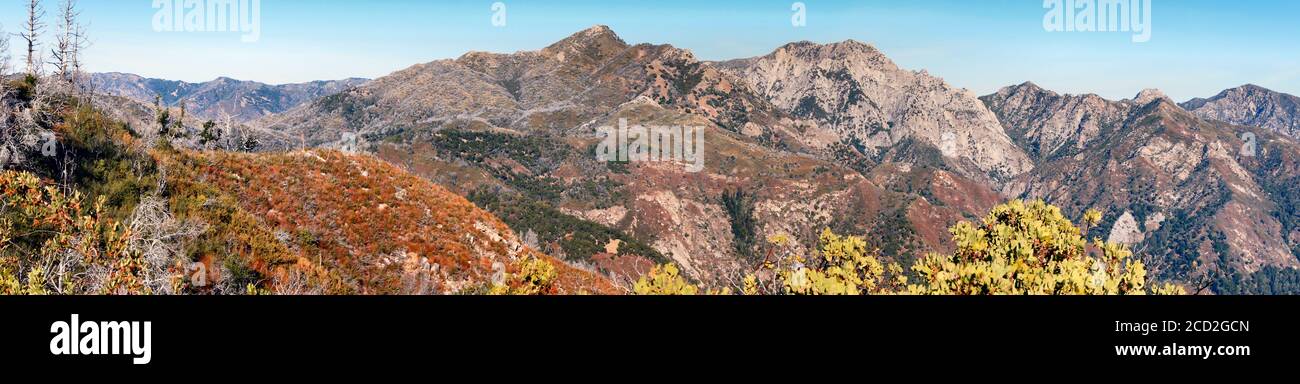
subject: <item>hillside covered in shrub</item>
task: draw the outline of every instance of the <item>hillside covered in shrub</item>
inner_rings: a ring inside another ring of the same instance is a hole
[[[197,129],[163,119],[172,111],[160,110],[157,126],[132,125],[111,119],[95,106],[94,97],[50,88],[33,77],[13,82],[3,102],[5,169],[0,186],[0,294],[432,294],[483,293],[570,294],[619,292],[607,279],[569,265],[527,247],[504,223],[460,196],[372,157],[325,150],[258,154],[194,149],[178,144],[199,135]],[[48,143],[23,137],[50,138]]]

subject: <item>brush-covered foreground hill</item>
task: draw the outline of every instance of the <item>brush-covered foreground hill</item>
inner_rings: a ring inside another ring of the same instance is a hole
[[[619,278],[633,278],[653,264],[674,261],[694,280],[727,285],[764,260],[768,235],[793,234],[803,246],[814,245],[823,228],[865,235],[888,256],[908,260],[929,251],[952,250],[946,229],[957,221],[978,216],[1002,200],[991,188],[962,175],[969,171],[988,179],[972,159],[949,161],[930,140],[904,135],[866,156],[843,162],[830,148],[850,141],[771,102],[737,76],[710,63],[697,61],[690,52],[665,45],[629,45],[607,28],[599,26],[578,33],[539,51],[508,54],[471,53],[457,59],[418,65],[263,121],[271,128],[308,137],[309,144],[333,146],[353,134],[360,134],[362,149],[465,195],[503,219],[519,233],[536,233],[540,249],[574,263],[585,263]],[[593,152],[601,137],[596,128],[617,126],[622,118],[631,125],[696,126],[705,128],[704,171],[692,174],[683,163],[601,163]],[[929,116],[944,115],[944,104],[918,103],[913,111]],[[983,107],[972,97],[967,104]],[[616,239],[620,246],[605,247]]]
[[[1134,246],[1158,278],[1209,284],[1217,292],[1236,292],[1240,281],[1260,272],[1293,271],[1300,263],[1300,230],[1295,182],[1300,174],[1300,146],[1293,140],[1265,128],[1239,126],[1198,118],[1153,89],[1131,100],[1111,101],[1092,95],[1060,95],[1027,82],[982,98],[1007,127],[1007,132],[1039,162],[1038,167],[1009,184],[1004,192],[1012,196],[1044,199],[1070,213],[1093,208],[1105,210],[1102,224],[1092,231],[1093,235]],[[1258,146],[1252,146],[1242,140],[1246,132],[1258,136]]]
[[[555,293],[573,294],[584,293],[605,294],[619,292],[607,280],[569,266],[529,248],[504,223],[458,195],[372,157],[325,150],[263,154],[246,154],[222,152],[186,153],[177,167],[194,171],[190,176],[231,195],[242,209],[259,218],[259,222],[277,234],[278,240],[297,256],[342,275],[347,290],[363,294],[417,294],[489,291],[494,272],[517,273],[520,261],[536,257],[555,265],[558,277]]]
[[[621,292],[606,279],[557,261],[526,246],[501,221],[451,192],[371,157],[328,151],[267,153],[203,152],[179,148],[164,138],[145,138],[128,124],[113,119],[83,99],[51,94],[40,105],[41,111],[31,113],[31,83],[15,84],[19,90],[0,100],[5,149],[3,204],[0,249],[0,290],[10,293],[129,294],[242,294],[247,293],[400,294],[521,292],[565,294]],[[55,146],[25,144],[22,137],[53,137]],[[36,120],[22,120],[21,115],[42,116]]]

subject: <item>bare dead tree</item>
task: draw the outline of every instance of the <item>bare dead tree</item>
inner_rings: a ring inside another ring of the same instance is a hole
[[[77,45],[82,39],[78,35],[81,29],[77,21],[79,14],[77,7],[77,0],[63,0],[58,10],[58,31],[55,37],[54,48],[51,53],[56,72],[55,76],[56,80],[43,85],[50,88],[50,92],[58,96],[56,100],[63,103],[70,97],[75,97],[79,94],[73,73],[80,49]],[[65,193],[73,190],[70,180],[77,164],[75,151],[65,149],[62,153],[62,183]],[[37,4],[37,0],[31,1]]]
[[[89,39],[86,37],[85,24],[78,24],[74,30],[73,39],[72,66],[72,82],[77,88],[79,94],[86,94],[91,87],[83,79],[85,74],[82,59],[82,52],[90,46]]]
[[[220,112],[221,130],[221,138],[219,141],[219,149],[226,151],[235,151],[234,138],[236,135],[235,128],[232,123],[232,116],[227,112],[223,110]]]
[[[9,38],[8,34],[4,32],[4,26],[0,23],[0,100],[7,94],[7,77],[10,73],[11,69],[11,57],[9,51]]]
[[[21,103],[6,103],[1,108],[4,113],[0,114],[3,125],[4,136],[0,141],[0,157],[4,157],[5,166],[11,166],[24,162],[27,157],[38,152],[44,156],[54,156],[58,147],[54,134],[48,128],[56,98],[49,97],[54,90],[42,82],[38,82],[30,94],[28,99]],[[28,12],[23,31],[15,35],[27,42],[26,63],[26,74],[35,77],[41,76],[43,64],[38,47],[45,25],[42,20],[45,14],[44,10],[39,0],[30,0],[26,3]],[[0,34],[0,60],[0,75],[8,75],[12,69],[12,61],[8,53],[8,35]],[[7,92],[6,86],[0,86],[0,92]]]
[[[7,167],[16,157],[18,149],[13,141],[16,136],[15,127],[10,122],[11,111],[5,98],[8,94],[7,77],[11,70],[11,57],[9,53],[9,36],[4,31],[3,25],[0,25],[0,169]]]
[[[42,20],[45,15],[45,11],[39,0],[29,0],[27,8],[28,12],[28,17],[26,21],[25,30],[18,35],[27,42],[26,60],[27,70],[27,75],[39,77],[41,68],[42,61],[39,57],[39,40],[46,24]]]
[[[260,144],[256,136],[253,128],[246,124],[235,122],[229,113],[222,111],[220,120],[222,131],[220,148],[226,151],[239,152],[251,152],[257,148]],[[286,143],[286,149],[291,148]]]
[[[43,126],[50,117],[48,111],[49,101],[45,89],[38,84],[36,90],[25,104],[0,103],[0,153],[0,165],[9,168],[20,168],[31,156],[51,155],[56,148],[54,133]]]
[[[77,72],[79,65],[79,55],[84,41],[83,28],[78,21],[81,12],[77,9],[77,0],[63,0],[59,7],[58,30],[55,40],[55,45],[51,53],[52,55],[57,77],[63,85],[69,87],[69,91],[75,91],[77,84]]]
[[[65,0],[60,10],[60,15],[58,27],[58,32],[55,38],[54,47],[51,52],[56,77],[62,82],[66,82],[68,78],[71,56],[72,44],[71,33],[73,20],[72,19],[73,15],[67,14],[67,6],[71,1]]]
[[[324,287],[320,284],[308,273],[298,268],[289,268],[283,275],[272,282],[272,291],[275,295],[290,296],[318,296],[325,294]]]
[[[192,263],[185,251],[189,244],[208,230],[207,224],[196,221],[180,221],[173,216],[164,200],[155,196],[148,196],[143,198],[133,213],[129,222],[131,236],[128,240],[128,245],[133,252],[138,252],[144,260],[144,278],[146,286],[155,294],[179,294],[176,290],[178,278],[188,274]],[[197,282],[191,281],[195,286],[206,287],[207,281]],[[206,273],[202,277],[206,279]]]

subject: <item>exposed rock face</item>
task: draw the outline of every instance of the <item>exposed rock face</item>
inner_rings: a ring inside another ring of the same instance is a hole
[[[1111,101],[1092,95],[1059,95],[1028,83],[1003,89],[983,99],[1007,126],[1007,131],[1039,161],[1038,167],[1015,180],[1003,191],[1009,195],[1044,199],[1076,217],[1089,208],[1099,208],[1108,214],[1093,235],[1133,245],[1162,266],[1159,278],[1192,279],[1216,265],[1249,273],[1267,265],[1294,267],[1299,264],[1291,251],[1297,246],[1296,218],[1290,212],[1295,203],[1295,194],[1277,183],[1297,177],[1289,172],[1298,144],[1269,131],[1201,120],[1178,106],[1158,91],[1148,90],[1129,100]],[[1266,156],[1249,156],[1242,151],[1242,131],[1259,135]]]
[[[1007,132],[1030,156],[1039,161],[1074,155],[1105,134],[1109,134],[1124,124],[1125,120],[1135,107],[1135,103],[1117,103],[1106,100],[1096,95],[1061,95],[1041,88],[1033,83],[1028,82],[1017,86],[1004,88],[996,93],[981,98],[989,108],[996,112]]]
[[[1265,128],[1295,138],[1300,138],[1300,97],[1273,91],[1254,85],[1247,85],[1226,90],[1209,99],[1194,99],[1180,105],[1201,118],[1221,121],[1233,124]]]
[[[1130,245],[1138,244],[1143,240],[1144,234],[1139,228],[1136,220],[1131,212],[1126,212],[1115,221],[1109,235],[1108,242]]]
[[[997,119],[974,95],[965,90],[956,89],[924,71],[916,72],[901,69],[873,46],[850,40],[845,42],[823,45],[806,42],[789,44],[764,57],[727,62],[720,65],[741,77],[761,94],[796,117],[814,120],[837,134],[838,138],[875,157],[908,140],[938,149],[947,164],[967,176],[1002,181],[1028,171],[1033,165],[1027,156],[1007,137]]]
[[[179,106],[181,101],[186,101],[190,113],[199,118],[217,120],[228,116],[236,122],[245,122],[285,111],[302,104],[365,83],[366,79],[348,79],[333,81],[319,81],[297,84],[275,85],[236,80],[223,77],[206,83],[194,83],[146,78],[136,75],[120,73],[96,73],[91,75],[91,84],[97,93],[128,98],[151,106],[159,96],[164,106]]]
[[[961,219],[981,214],[1001,199],[993,189],[966,176],[987,180],[1025,171],[1029,160],[1000,132],[995,120],[978,100],[948,88],[935,78],[904,71],[889,71],[903,83],[897,89],[872,93],[906,109],[892,118],[908,125],[907,134],[893,139],[886,134],[872,151],[884,154],[896,143],[938,150],[947,132],[954,172],[874,158],[861,172],[825,154],[833,144],[846,142],[845,137],[816,118],[795,116],[794,108],[772,102],[735,72],[697,59],[690,52],[665,45],[629,45],[606,27],[594,26],[538,51],[507,54],[473,52],[456,59],[418,65],[262,121],[293,136],[304,135],[310,145],[333,145],[347,133],[361,134],[383,158],[464,194],[487,191],[495,195],[521,195],[578,218],[609,227],[637,238],[702,282],[725,281],[752,265],[759,249],[740,249],[721,197],[725,191],[743,190],[751,198],[758,245],[767,234],[788,233],[809,245],[826,226],[844,233],[866,234],[890,256],[905,257],[952,248],[946,229]],[[706,127],[705,170],[689,174],[680,163],[634,163],[617,169],[595,161],[596,127],[616,125],[621,118],[632,124]],[[571,260],[584,261],[588,256],[596,266],[617,264],[596,255],[567,255]],[[853,56],[846,60],[887,61],[883,56]],[[903,96],[920,88],[932,90],[919,98]],[[566,241],[542,235],[542,245]],[[622,246],[617,257],[630,257],[630,246]],[[502,141],[502,145],[474,146],[479,142]],[[547,187],[565,192],[554,194],[538,193]],[[972,125],[987,132],[965,133]]]
[[[1146,105],[1158,100],[1164,100],[1172,103],[1173,101],[1159,89],[1150,88],[1142,90],[1133,100],[1137,104],[1142,105]]]

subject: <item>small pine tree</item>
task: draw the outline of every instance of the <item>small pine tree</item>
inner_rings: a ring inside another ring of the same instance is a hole
[[[255,138],[250,135],[244,138],[240,144],[240,148],[242,151],[251,152],[256,150],[260,146],[260,142]]]
[[[754,212],[755,198],[738,188],[734,192],[728,191],[723,192],[721,202],[728,215],[733,236],[733,244],[737,254],[747,259],[752,259],[754,255],[753,249],[757,239]]]
[[[171,133],[171,118],[169,109],[162,107],[162,100],[161,96],[156,96],[154,105],[155,109],[155,120],[159,127],[158,132],[160,139],[165,139],[170,137]]]
[[[187,101],[181,100],[179,108],[180,114],[179,118],[172,122],[174,127],[171,130],[172,134],[177,138],[185,137],[188,136],[184,125],[184,121],[186,117],[186,109]]]
[[[8,81],[6,77],[11,72],[11,56],[9,50],[9,36],[4,30],[4,26],[0,23],[0,97],[2,97],[8,92]]]
[[[200,145],[206,146],[211,143],[215,143],[221,139],[221,134],[220,130],[216,129],[216,123],[210,119],[202,125],[202,131],[200,134]]]

